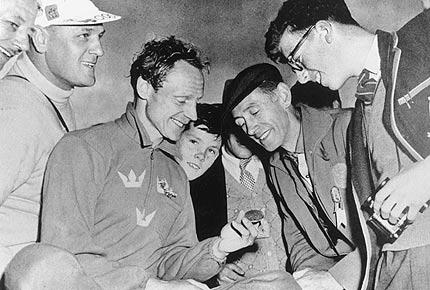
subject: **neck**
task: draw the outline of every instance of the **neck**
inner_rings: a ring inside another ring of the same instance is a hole
[[[69,85],[68,83],[62,82],[51,72],[48,66],[45,58],[45,54],[39,53],[31,49],[27,54],[29,58],[34,65],[37,69],[46,79],[59,88],[65,90],[69,90],[73,89],[73,86]]]
[[[351,76],[357,76],[360,74],[364,67],[365,62],[374,40],[375,34],[372,33],[360,27],[354,26],[348,26],[343,29],[345,30],[343,36],[341,40],[342,46],[341,48],[344,53],[345,57],[344,61],[349,64]]]
[[[290,152],[297,152],[297,150],[302,150],[303,146],[303,143],[301,139],[301,122],[300,117],[298,113],[293,107],[294,106],[289,106],[286,113],[288,120],[288,128],[287,133],[281,146],[286,150]]]
[[[139,119],[146,131],[152,143],[153,142],[157,142],[157,140],[162,139],[162,135],[154,125],[147,115],[146,110],[147,101],[139,98],[136,98],[135,103],[135,108],[137,115],[138,119]]]

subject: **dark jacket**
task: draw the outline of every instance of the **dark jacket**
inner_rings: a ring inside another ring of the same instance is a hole
[[[377,30],[379,50],[381,60],[382,80],[387,90],[383,117],[384,125],[392,137],[405,153],[417,161],[427,157],[430,153],[430,37],[429,29],[430,25],[430,10],[425,10],[401,28],[398,32],[391,34]]]
[[[198,238],[200,241],[210,237],[218,236],[222,228],[227,222],[227,203],[226,196],[225,175],[224,168],[222,164],[221,154],[215,161],[213,165],[200,177],[190,182],[190,191],[194,208],[196,223],[196,229]]]

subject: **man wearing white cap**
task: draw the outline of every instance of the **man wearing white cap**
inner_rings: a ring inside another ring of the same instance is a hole
[[[6,72],[5,64],[14,56],[18,54],[22,51],[26,51],[29,47],[28,40],[28,32],[33,25],[37,10],[37,2],[34,0],[0,0],[0,80]]]
[[[22,54],[10,71],[0,83],[0,139],[2,144],[0,151],[0,274],[15,253],[25,246],[33,243],[37,240],[41,193],[43,176],[48,156],[54,146],[64,133],[75,129],[75,120],[71,105],[69,100],[75,87],[89,87],[95,84],[95,66],[99,57],[104,55],[100,40],[104,33],[103,23],[116,20],[121,17],[101,11],[89,0],[40,0],[41,8],[35,20],[36,25],[31,35],[32,41],[27,54]]]

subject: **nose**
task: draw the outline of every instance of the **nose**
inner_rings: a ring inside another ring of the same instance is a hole
[[[198,103],[195,101],[187,101],[184,108],[184,112],[186,116],[186,117],[192,121],[196,121],[197,119],[196,104]]]
[[[205,159],[205,154],[206,153],[202,152],[202,150],[198,150],[200,151],[195,154],[195,158],[201,162],[203,162]]]
[[[295,71],[297,77],[299,82],[302,84],[304,84],[310,81],[315,81],[317,72],[315,71],[309,70],[305,68],[301,71]]]
[[[256,121],[253,120],[252,121],[250,117],[246,122],[247,131],[246,133],[250,136],[256,135],[255,134],[258,128],[258,125]]]
[[[100,38],[96,39],[95,38],[94,42],[91,47],[89,51],[90,54],[93,54],[99,57],[103,56],[104,55],[104,51],[101,43]]]

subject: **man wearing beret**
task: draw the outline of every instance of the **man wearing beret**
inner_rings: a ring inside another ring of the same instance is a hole
[[[361,259],[355,246],[359,241],[355,234],[361,232],[357,214],[358,210],[348,186],[348,175],[346,163],[346,133],[351,111],[334,109],[321,111],[306,106],[292,107],[291,102],[291,94],[289,88],[283,81],[279,72],[274,66],[267,64],[258,64],[241,71],[228,87],[225,102],[224,123],[230,118],[252,139],[266,150],[274,153],[267,164],[268,182],[277,201],[283,224],[283,233],[292,269],[299,285],[305,289],[313,288],[324,289],[355,289],[360,282]]]

